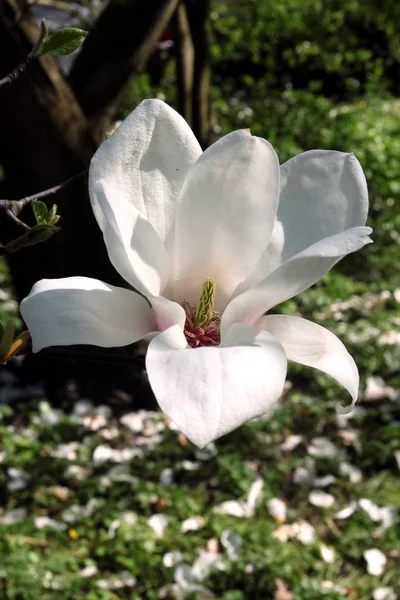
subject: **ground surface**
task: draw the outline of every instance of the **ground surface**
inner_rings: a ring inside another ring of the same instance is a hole
[[[120,600],[168,598],[221,598],[225,600],[309,600],[349,598],[361,600],[394,600],[399,595],[400,533],[397,515],[400,508],[400,401],[397,387],[399,291],[367,287],[345,276],[331,274],[321,285],[282,307],[285,312],[296,312],[332,327],[355,354],[363,377],[363,395],[351,419],[336,415],[336,400],[347,401],[346,394],[327,378],[308,369],[292,368],[287,391],[274,414],[250,424],[199,452],[158,413],[142,413],[114,416],[108,407],[93,407],[82,398],[54,411],[42,398],[2,407],[0,426],[0,597],[5,600]]]

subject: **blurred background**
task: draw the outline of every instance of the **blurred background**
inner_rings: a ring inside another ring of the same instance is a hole
[[[374,244],[343,260],[314,287],[274,311],[300,315],[328,327],[340,337],[357,362],[361,377],[361,396],[350,418],[336,414],[336,401],[348,402],[345,392],[323,374],[292,364],[284,397],[274,413],[243,427],[199,452],[158,413],[142,367],[142,348],[130,349],[138,365],[135,369],[86,361],[72,352],[58,358],[48,353],[16,358],[0,369],[0,598],[6,600],[134,600],[218,598],[225,600],[316,600],[323,599],[394,600],[400,597],[400,476],[400,277],[398,265],[400,228],[400,3],[393,0],[229,0],[128,0],[70,2],[66,0],[2,0],[0,7],[0,77],[22,61],[38,37],[38,22],[44,17],[53,31],[65,26],[79,26],[90,32],[81,50],[61,59],[44,56],[11,86],[0,90],[0,198],[18,199],[57,184],[87,167],[95,149],[115,125],[144,98],[159,97],[177,109],[191,125],[204,148],[233,129],[246,128],[272,142],[282,162],[311,147],[354,152],[365,170],[370,192],[370,215]],[[62,231],[46,242],[0,259],[0,323],[12,318],[22,330],[17,306],[37,279],[80,274],[122,284],[109,262],[89,205],[86,181],[77,181],[49,201],[58,203]],[[9,225],[0,221],[0,236],[3,244],[16,236]],[[31,212],[26,208],[21,216],[29,223]]]

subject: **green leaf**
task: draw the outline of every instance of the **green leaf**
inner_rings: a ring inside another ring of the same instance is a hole
[[[45,241],[60,230],[60,228],[46,223],[41,223],[31,228],[31,230],[24,235],[25,239],[22,245],[25,246],[33,245],[43,241]]]
[[[45,40],[40,48],[38,56],[42,56],[48,54],[55,56],[70,54],[82,45],[86,37],[88,32],[77,28],[64,28],[57,31]]]
[[[48,210],[46,204],[41,201],[37,200],[32,202],[32,210],[33,210],[37,225],[38,224],[42,222],[47,220]]]
[[[51,222],[54,218],[56,215],[57,209],[57,205],[54,204],[48,212],[46,219],[47,222],[51,224]]]
[[[49,225],[56,225],[58,222],[60,218],[60,215],[54,215],[52,218],[47,221]]]
[[[41,53],[43,46],[44,43],[48,37],[49,30],[46,22],[43,18],[40,24],[40,34],[39,39],[32,51],[32,56],[36,58],[42,55],[41,54]]]
[[[54,225],[59,221],[60,217],[60,216],[56,214],[57,212],[57,205],[54,204],[48,212],[46,219],[46,223],[50,225]]]

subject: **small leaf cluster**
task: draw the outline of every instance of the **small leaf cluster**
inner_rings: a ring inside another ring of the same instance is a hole
[[[49,210],[45,203],[39,200],[35,200],[37,201],[33,201],[32,206],[33,211],[36,221],[37,225],[41,224],[42,225],[47,224],[45,225],[55,226],[59,220],[60,216],[56,214],[57,212],[57,205],[54,204]]]
[[[83,44],[88,32],[78,28],[71,27],[63,28],[50,35],[48,29],[46,22],[42,20],[41,27],[41,33],[40,38],[33,51],[33,56],[37,58],[48,54],[54,56],[68,55],[78,49]]]

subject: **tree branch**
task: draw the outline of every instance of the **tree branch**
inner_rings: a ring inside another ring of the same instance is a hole
[[[5,175],[0,183],[0,198],[24,198],[35,190],[42,191],[50,188],[87,168],[97,146],[92,137],[87,119],[58,66],[55,57],[46,55],[31,63],[28,77],[19,77],[15,84],[3,87],[0,94],[0,161]],[[110,264],[101,232],[96,223],[88,196],[87,186],[83,177],[58,193],[56,202],[63,217],[61,231],[50,239],[48,243],[32,246],[29,252],[15,252],[9,256],[9,264],[18,300],[25,297],[38,279],[66,277],[78,274],[103,280],[115,285],[123,285],[123,280]],[[7,73],[17,64],[23,61],[38,39],[38,28],[36,22],[27,14],[17,20],[19,0],[0,0],[0,73]],[[0,215],[0,239],[4,245],[24,233],[17,223]]]
[[[182,1],[177,8],[175,16],[177,34],[176,49],[177,80],[178,100],[178,110],[187,122],[192,125],[193,82],[194,74],[194,49],[185,5]]]
[[[122,95],[131,78],[142,70],[151,54],[157,41],[171,18],[180,0],[112,0],[100,16],[93,31],[89,35],[71,70],[69,80],[85,113],[89,118],[97,140],[101,140],[114,118]]]
[[[13,209],[14,215],[16,215],[27,205],[33,201],[39,199],[53,195],[57,193],[63,189],[71,183],[79,179],[84,176],[88,173],[87,168],[76,175],[69,178],[65,181],[59,184],[41,192],[22,198],[18,200],[8,200],[0,199],[0,209],[9,207],[9,208]],[[18,206],[17,210],[15,210],[15,206]]]
[[[31,228],[18,218],[19,213],[21,212],[23,208],[35,200],[53,195],[57,193],[66,187],[71,183],[79,179],[87,174],[87,170],[85,170],[71,177],[62,183],[41,192],[16,200],[10,200],[0,199],[0,215],[3,211],[6,219],[10,220],[19,230],[23,232],[21,236],[10,241],[4,246],[0,248],[0,256],[13,252],[14,252],[27,245],[27,233],[31,231]]]
[[[0,88],[7,84],[11,84],[16,81],[19,76],[25,72],[31,62],[34,60],[35,56],[31,53],[30,53],[23,62],[13,69],[10,73],[0,80]]]
[[[192,128],[202,147],[205,148],[209,145],[209,141],[211,128],[211,113],[210,90],[211,79],[210,58],[211,30],[209,16],[210,4],[210,0],[184,0],[187,12],[194,49],[194,74],[192,108]]]
[[[38,40],[36,44],[23,61],[16,67],[6,76],[2,79],[0,79],[0,88],[5,85],[14,83],[20,75],[24,73],[29,65],[34,59],[38,57],[41,48],[48,34],[48,29],[45,21],[42,19],[40,27],[40,35]]]

